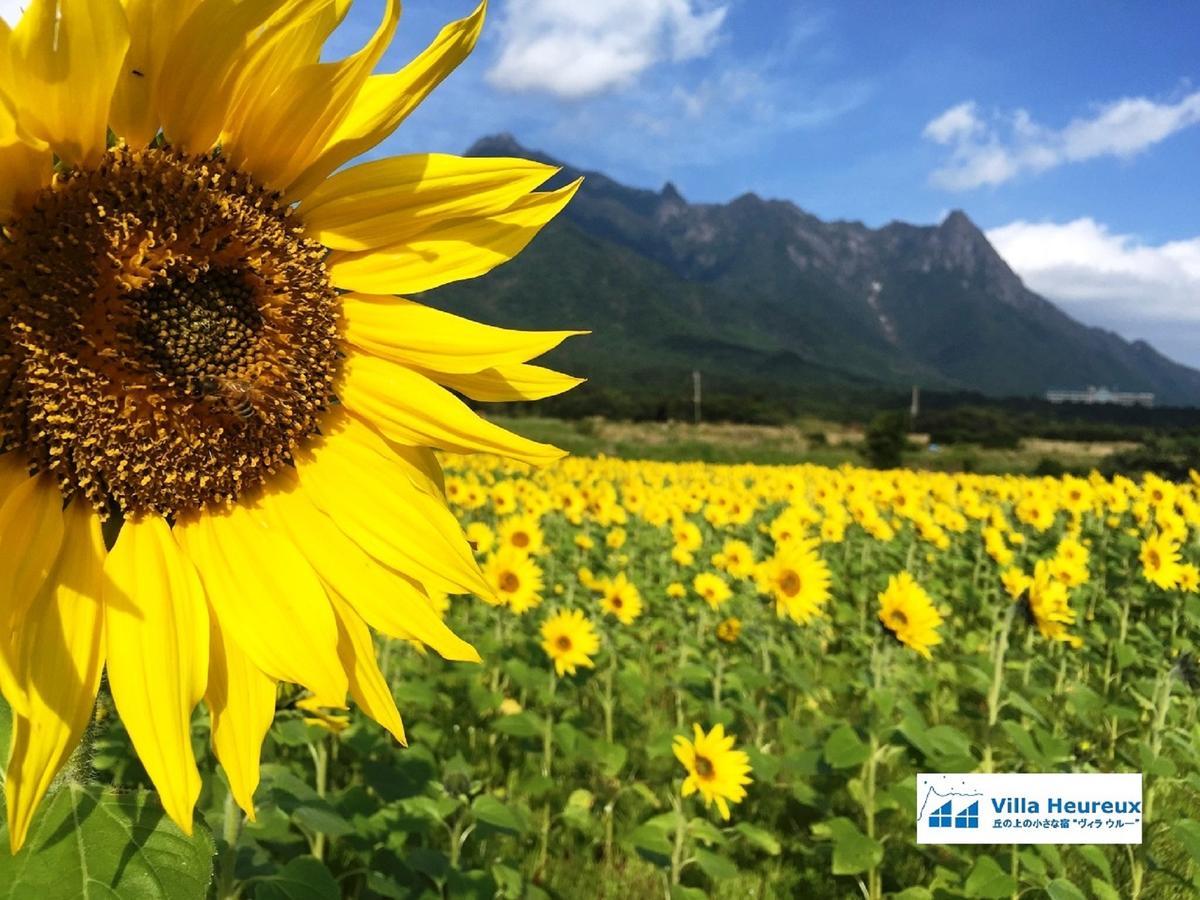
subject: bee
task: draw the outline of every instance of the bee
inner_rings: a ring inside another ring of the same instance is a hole
[[[256,414],[257,408],[267,394],[254,383],[244,378],[218,379],[216,395],[241,419],[250,419]]]

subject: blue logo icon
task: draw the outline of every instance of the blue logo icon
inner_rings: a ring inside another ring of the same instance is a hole
[[[962,828],[979,828],[979,802],[975,801],[959,810],[957,814],[953,814],[951,801],[948,801],[941,806],[930,812],[928,823],[929,827]]]

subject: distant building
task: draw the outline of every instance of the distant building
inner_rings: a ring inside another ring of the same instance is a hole
[[[1108,404],[1112,405],[1153,407],[1155,395],[1151,392],[1127,392],[1113,391],[1103,387],[1090,386],[1085,390],[1050,390],[1046,392],[1046,398],[1049,402],[1057,404],[1072,403],[1094,405]]]

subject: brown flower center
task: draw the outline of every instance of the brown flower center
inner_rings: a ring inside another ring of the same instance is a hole
[[[710,779],[715,774],[715,768],[712,762],[707,757],[697,754],[694,761],[694,765],[697,775],[704,779]]]
[[[499,585],[501,590],[508,593],[513,593],[517,591],[520,585],[520,581],[517,575],[511,572],[505,572],[500,576]]]
[[[190,157],[169,149],[113,149],[94,169],[67,171],[35,197],[28,211],[6,226],[0,245],[0,450],[20,452],[34,470],[53,473],[64,495],[82,494],[102,515],[173,514],[234,501],[291,459],[291,453],[316,427],[330,397],[337,364],[337,297],[324,268],[325,247],[304,237],[302,225],[281,198],[213,156]]]
[[[528,534],[518,531],[513,534],[511,538],[512,545],[518,548],[528,547],[531,542]]]
[[[565,635],[560,635],[556,640],[555,644],[558,649],[563,652],[569,651],[572,647],[571,639]]]
[[[793,571],[787,571],[779,581],[780,590],[787,596],[792,597],[796,596],[799,592],[801,588],[801,581],[797,573]]]

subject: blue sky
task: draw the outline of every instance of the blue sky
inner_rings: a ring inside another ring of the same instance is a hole
[[[670,179],[692,201],[723,202],[747,191],[790,200],[823,218],[857,219],[875,227],[893,219],[935,224],[952,208],[962,208],[980,225],[1026,282],[1084,321],[1148,340],[1172,356],[1200,367],[1200,52],[1200,7],[1182,3],[1053,2],[979,3],[818,3],[748,0],[493,0],[483,38],[475,53],[391,139],[384,150],[460,152],[485,133],[512,132],[521,143],[633,185],[657,188]],[[474,0],[407,0],[400,38],[383,63],[390,70],[419,51],[446,21],[469,13]],[[373,27],[384,0],[359,0],[330,50],[335,54],[357,45]]]

